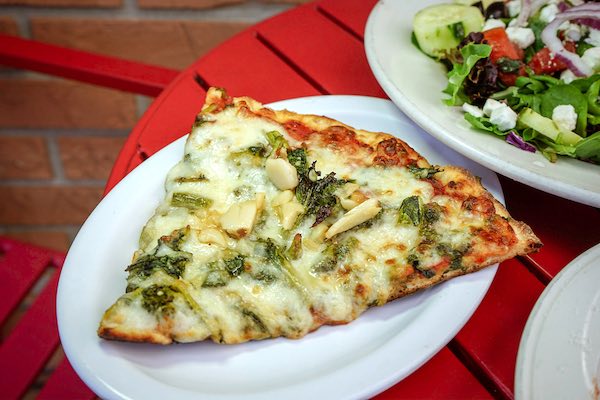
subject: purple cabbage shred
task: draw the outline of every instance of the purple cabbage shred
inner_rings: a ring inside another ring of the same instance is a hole
[[[536,148],[532,145],[528,143],[527,143],[518,135],[513,131],[510,131],[506,137],[506,142],[522,150],[530,152],[536,152]]]

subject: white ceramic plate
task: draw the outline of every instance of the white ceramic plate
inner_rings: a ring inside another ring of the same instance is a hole
[[[564,157],[554,163],[550,163],[539,153],[526,152],[506,143],[497,137],[474,130],[463,117],[463,113],[459,107],[448,107],[442,103],[442,90],[448,85],[444,67],[417,50],[411,42],[412,18],[420,10],[431,4],[451,1],[447,0],[381,0],[374,8],[368,19],[365,35],[365,45],[368,61],[376,78],[389,97],[399,108],[424,129],[450,147],[469,158],[503,175],[533,187],[577,202],[600,207],[600,166]]]
[[[575,259],[554,278],[541,295],[533,309],[525,327],[518,352],[515,380],[515,399],[529,400],[546,399],[600,399],[600,245],[597,245]]]
[[[243,396],[250,399],[365,398],[381,391],[408,375],[431,357],[449,341],[466,322],[481,301],[496,273],[496,266],[452,280],[425,291],[368,311],[356,321],[345,326],[324,327],[300,340],[276,339],[228,346],[206,342],[165,347],[100,340],[95,333],[103,312],[125,291],[126,268],[137,245],[140,231],[164,195],[163,182],[167,172],[183,155],[183,137],[157,153],[126,177],[105,198],[93,212],[81,229],[69,252],[61,274],[57,297],[57,312],[60,335],[66,355],[79,375],[100,397],[108,399],[197,399],[201,398],[230,399]],[[325,96],[291,100],[273,104],[273,108],[286,108],[300,112],[327,115],[359,128],[392,133],[404,139],[433,163],[462,165],[478,175],[489,190],[502,201],[502,192],[495,174],[451,150],[415,126],[389,101],[364,97],[344,96]]]

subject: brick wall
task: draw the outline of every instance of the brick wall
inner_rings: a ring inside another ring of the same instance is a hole
[[[23,71],[0,67],[0,233],[59,250],[66,250],[81,224],[99,201],[111,167],[130,130],[152,100],[146,97]],[[23,37],[173,68],[181,69],[222,41],[249,26],[306,0],[0,0],[0,32]]]

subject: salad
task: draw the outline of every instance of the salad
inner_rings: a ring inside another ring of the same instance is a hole
[[[447,95],[443,100],[448,106],[460,106],[464,112],[464,117],[474,128],[502,138],[507,142],[525,151],[540,152],[553,163],[560,155],[600,164],[600,3],[577,0],[538,0],[482,1],[456,0],[455,3],[433,5],[418,12],[413,19],[413,43],[425,54],[443,63],[448,69],[448,84],[443,92]]]

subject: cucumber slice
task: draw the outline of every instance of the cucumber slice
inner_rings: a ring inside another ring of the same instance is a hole
[[[468,33],[473,32],[481,31],[484,23],[484,18],[479,9],[475,7],[457,4],[438,4],[426,8],[418,12],[413,19],[413,32],[421,50],[425,53],[436,58],[443,58],[448,50],[454,49]]]
[[[521,124],[533,129],[536,131],[553,140],[559,144],[574,145],[583,139],[574,132],[570,131],[561,130],[552,119],[547,118],[537,113],[529,108],[525,108],[518,116],[518,120]]]

